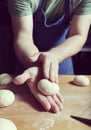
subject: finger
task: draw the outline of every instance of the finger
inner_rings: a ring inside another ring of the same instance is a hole
[[[58,98],[60,101],[61,102],[62,102],[63,104],[64,100],[63,96],[59,93],[56,94]]]
[[[15,77],[13,81],[16,85],[21,85],[25,83],[30,77],[29,73],[25,72],[24,73]]]
[[[43,107],[45,110],[49,111],[51,107],[49,102],[46,98],[46,97],[40,94],[38,94],[37,93],[36,98]]]
[[[44,60],[45,56],[43,52],[41,52],[39,57],[39,61],[40,63],[44,63]]]
[[[52,96],[47,96],[47,98],[51,106],[51,110],[56,113],[60,110],[58,106],[54,100]]]
[[[32,56],[28,58],[30,62],[36,62],[37,61],[39,57],[39,53],[37,53]]]
[[[43,67],[44,77],[48,79],[49,79],[49,75],[50,67],[50,63],[48,59],[49,58],[45,58],[44,60]]]
[[[57,96],[58,95],[53,95],[53,99],[57,105],[60,111],[61,109],[62,111],[63,107],[62,102],[61,102]]]
[[[56,63],[51,63],[50,68],[50,74],[48,75],[50,75],[49,79],[53,82],[59,83],[58,82],[58,63],[54,62]]]

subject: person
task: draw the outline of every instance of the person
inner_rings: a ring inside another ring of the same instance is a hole
[[[65,75],[70,75],[74,74],[73,66],[72,62],[71,57],[72,56],[78,52],[79,52],[85,43],[87,38],[88,32],[90,26],[91,16],[91,0],[36,0],[8,0],[8,7],[11,15],[13,28],[14,32],[14,45],[16,54],[19,60],[17,64],[17,67],[19,71],[20,71],[18,76],[14,79],[14,83],[17,84],[22,84],[26,81],[31,91],[35,97],[44,108],[44,109],[48,111],[50,110],[54,112],[56,112],[60,111],[63,107],[63,99],[62,95],[58,93],[58,94],[51,96],[45,96],[37,90],[37,85],[38,81],[42,78],[46,78],[52,82],[54,82],[58,83],[58,74]]]

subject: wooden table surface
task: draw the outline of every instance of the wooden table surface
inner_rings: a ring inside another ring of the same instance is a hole
[[[91,85],[90,85],[87,87],[79,87],[72,84],[72,79],[73,81],[74,76],[59,76],[59,84],[61,88],[61,92],[64,98],[64,108],[62,111],[55,114],[54,114],[50,112],[46,112],[36,100],[33,96],[29,90],[27,86],[15,86],[12,84],[8,86],[1,86],[1,90],[3,87],[12,90],[15,94],[16,98],[15,102],[11,105],[7,107],[3,108],[0,108],[0,117],[9,119],[13,121],[17,127],[18,130],[91,130],[91,127],[72,118],[72,117],[70,116],[75,115],[80,117],[89,118],[91,119]],[[91,80],[91,76],[87,76],[90,78]]]

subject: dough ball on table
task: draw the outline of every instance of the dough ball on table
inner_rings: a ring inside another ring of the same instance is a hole
[[[0,85],[6,85],[12,82],[13,80],[12,76],[6,73],[2,73],[4,74],[0,74]]]
[[[17,130],[17,129],[14,123],[10,120],[2,118],[0,118],[0,130]]]
[[[50,82],[50,81],[46,79],[43,79],[39,81],[38,84],[38,90],[45,95],[54,95],[58,93],[59,93],[60,89],[58,85],[58,84]]]
[[[2,89],[1,91],[0,89],[0,107],[6,107],[10,105],[14,102],[15,98],[15,96],[13,92],[9,90]]]
[[[88,86],[90,84],[90,80],[87,76],[83,75],[79,75],[75,77],[73,81],[73,82],[75,85],[84,86]]]

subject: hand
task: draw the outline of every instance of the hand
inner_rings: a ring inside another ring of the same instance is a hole
[[[37,84],[38,82],[42,77],[41,78],[42,73],[40,69],[38,68],[40,67],[32,67],[30,68],[26,70],[25,70],[23,74],[19,75],[18,76],[14,78],[14,83],[18,85],[20,85],[26,82],[27,82],[28,86],[29,86],[30,90],[35,97],[44,108],[44,109],[48,111],[50,110],[54,112],[58,112],[59,111],[63,108],[62,104],[63,100],[63,98],[59,92],[58,94],[51,96],[46,96],[41,93],[37,88]]]
[[[59,61],[58,63],[57,55],[54,53],[50,51],[46,52],[38,53],[35,54],[31,57],[29,57],[30,62],[34,62],[38,61],[42,63],[43,67],[44,78],[51,80],[50,81],[58,83],[58,67]]]

